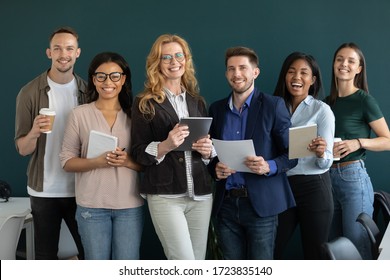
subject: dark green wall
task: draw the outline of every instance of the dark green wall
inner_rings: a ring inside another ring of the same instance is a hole
[[[15,0],[11,1],[1,0],[0,9],[0,44],[1,64],[0,71],[2,110],[0,110],[2,151],[0,163],[0,178],[10,183],[16,196],[26,196],[26,178],[25,174],[28,158],[23,158],[16,153],[13,140],[14,130],[15,98],[20,88],[26,83],[49,67],[50,63],[45,54],[49,34],[59,26],[66,25],[74,27],[80,35],[81,56],[76,65],[76,71],[85,79],[89,62],[96,53],[107,50],[119,52],[129,61],[133,74],[134,93],[142,90],[145,74],[145,58],[156,37],[163,33],[176,33],[184,37],[191,45],[202,93],[209,103],[225,96],[229,90],[224,75],[224,51],[229,47],[237,45],[249,46],[259,52],[261,72],[256,85],[266,92],[272,92],[283,60],[290,52],[298,50],[309,53],[316,57],[322,70],[326,94],[329,88],[333,52],[342,42],[355,41],[362,49],[366,56],[370,91],[380,103],[386,119],[390,120],[389,70],[390,54],[390,0],[365,1],[313,0],[292,1],[282,0],[251,0],[235,1],[217,0],[175,1],[145,0],[91,1],[69,0],[64,2]],[[367,167],[375,187],[390,190],[390,185],[385,175],[389,172],[390,160],[388,152],[378,153],[369,152],[367,162]]]

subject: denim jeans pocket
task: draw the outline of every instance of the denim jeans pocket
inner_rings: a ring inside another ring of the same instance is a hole
[[[340,171],[340,177],[343,181],[350,182],[358,182],[362,180],[367,176],[367,172],[363,168],[354,166],[349,166],[345,168],[342,168]]]

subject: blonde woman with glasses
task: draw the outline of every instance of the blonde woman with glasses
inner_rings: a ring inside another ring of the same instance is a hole
[[[184,260],[205,259],[209,221],[212,204],[212,198],[210,181],[208,177],[207,165],[212,155],[212,143],[209,137],[202,138],[192,145],[192,149],[187,151],[180,151],[174,150],[181,145],[189,134],[188,126],[179,126],[179,120],[184,117],[201,117],[207,115],[205,103],[200,95],[190,49],[187,42],[177,35],[165,34],[157,38],[151,49],[146,62],[147,79],[144,90],[135,101],[132,112],[132,157],[140,164],[144,166],[145,172],[140,190],[147,200],[150,213],[154,227],[168,259],[179,259]]]

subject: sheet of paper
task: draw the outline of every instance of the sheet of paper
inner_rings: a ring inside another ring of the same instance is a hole
[[[248,172],[253,173],[244,163],[246,157],[251,156],[256,156],[255,151],[252,139],[246,140],[240,140],[228,141],[224,140],[212,139],[213,144],[216,150],[219,161],[223,163],[232,169],[241,172]]]
[[[201,138],[202,138],[208,135],[212,119],[211,117],[187,117],[180,120],[180,124],[184,124],[188,126],[189,128],[190,134],[186,137],[184,142],[178,147],[174,150],[179,151],[191,151],[192,149],[192,144]]]
[[[90,131],[89,140],[87,154],[87,158],[95,158],[108,151],[114,151],[118,145],[118,141],[117,137],[97,131],[93,130]]]
[[[317,124],[310,124],[312,125],[293,127],[289,129],[289,159],[301,158],[306,157],[315,156],[315,154],[309,150],[307,148],[313,139],[317,137]]]

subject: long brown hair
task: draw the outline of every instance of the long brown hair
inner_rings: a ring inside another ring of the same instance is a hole
[[[366,64],[364,55],[360,48],[353,42],[344,43],[335,51],[333,59],[332,68],[332,75],[330,91],[329,102],[328,102],[331,106],[335,103],[338,96],[338,88],[337,79],[334,72],[334,65],[338,52],[342,49],[347,48],[351,48],[356,52],[359,57],[359,61],[361,68],[360,73],[356,74],[354,78],[354,87],[361,89],[368,94],[369,93],[367,80],[366,69]]]

